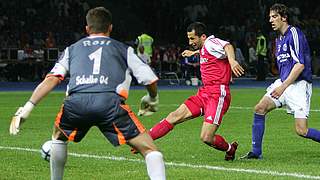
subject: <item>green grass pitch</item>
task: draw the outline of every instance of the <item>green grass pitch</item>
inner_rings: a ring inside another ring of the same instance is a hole
[[[203,118],[197,118],[176,126],[174,130],[165,137],[156,141],[157,145],[165,156],[167,179],[171,180],[194,179],[205,180],[216,179],[320,179],[320,144],[300,137],[295,134],[293,117],[289,115],[282,109],[271,112],[267,118],[263,150],[263,160],[238,160],[239,156],[245,154],[251,147],[251,125],[254,106],[264,93],[264,88],[256,89],[232,89],[232,100],[230,109],[224,118],[221,126],[218,131],[229,142],[237,140],[239,144],[236,160],[232,162],[224,162],[224,153],[211,148],[200,141],[200,132]],[[24,104],[32,92],[0,92],[0,179],[9,179],[15,180],[24,179],[28,180],[33,179],[50,179],[49,163],[43,160],[38,151],[43,143],[51,137],[53,123],[64,97],[64,92],[53,92],[47,97],[35,108],[17,136],[10,136],[8,131],[10,120],[18,107]],[[69,155],[65,170],[65,180],[110,179],[126,179],[135,180],[148,179],[143,159],[140,155],[131,155],[129,146],[113,147],[96,128],[92,128],[81,143],[69,143],[68,153],[74,153]],[[151,127],[180,105],[187,97],[195,93],[195,90],[160,90],[160,111],[149,117],[141,117],[140,119],[147,128]],[[309,123],[309,127],[320,129],[320,112],[319,89],[314,88]],[[131,90],[129,98],[127,102],[136,113],[140,99],[146,92],[142,90]]]

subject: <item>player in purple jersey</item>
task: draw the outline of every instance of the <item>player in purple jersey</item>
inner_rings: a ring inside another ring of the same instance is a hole
[[[85,136],[92,126],[97,126],[104,136],[115,146],[127,144],[136,149],[144,156],[149,177],[153,180],[165,180],[165,168],[162,154],[155,145],[152,139],[138,119],[125,102],[128,96],[131,79],[131,73],[135,76],[138,82],[146,86],[148,94],[143,97],[144,103],[152,107],[158,104],[157,86],[156,82],[158,79],[149,66],[143,62],[134,52],[133,48],[110,38],[112,27],[112,15],[108,10],[102,7],[99,7],[89,10],[86,16],[86,31],[90,35],[67,47],[56,63],[54,67],[44,80],[37,86],[29,100],[24,106],[19,108],[15,115],[12,119],[10,127],[10,134],[15,135],[19,132],[21,123],[26,120],[34,107],[43,98],[69,74],[70,78],[68,85],[68,94],[64,101],[60,111],[56,118],[52,139],[52,144],[50,152],[50,158],[51,180],[59,180],[63,179],[64,169],[67,159],[67,144],[69,141],[80,142]]]
[[[276,55],[280,78],[277,80],[267,88],[267,92],[257,105],[255,106],[255,110],[252,128],[252,150],[240,159],[262,159],[262,143],[265,126],[265,117],[267,113],[275,109],[284,106],[287,108],[287,113],[294,115],[296,132],[299,136],[320,142],[320,131],[312,128],[308,128],[307,121],[309,113],[312,90],[312,81],[310,50],[305,35],[296,27],[289,25],[288,8],[282,4],[275,4],[270,8],[269,21],[272,25],[272,29],[279,32],[279,36],[276,40]]]

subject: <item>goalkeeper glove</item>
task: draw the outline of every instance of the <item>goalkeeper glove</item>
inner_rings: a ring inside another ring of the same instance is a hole
[[[13,116],[11,121],[10,128],[9,130],[11,135],[16,135],[19,131],[20,126],[28,117],[35,105],[30,101],[28,101],[23,107],[19,107],[17,111],[14,116]]]
[[[159,98],[157,94],[157,96],[153,98],[149,96],[149,93],[141,98],[140,106],[138,114],[140,116],[149,116],[153,114],[154,112],[158,111]]]

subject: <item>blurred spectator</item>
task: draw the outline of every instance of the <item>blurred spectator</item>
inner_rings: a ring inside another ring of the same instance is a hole
[[[245,68],[245,70],[247,69],[247,65],[245,61],[245,59],[241,50],[237,45],[237,42],[235,41],[233,41],[232,44],[235,50],[235,57],[239,64],[244,68]]]
[[[48,35],[45,42],[46,48],[52,48],[56,47],[56,42],[52,32],[48,32]]]
[[[252,64],[256,64],[257,62],[257,57],[255,47],[253,43],[251,42],[248,43],[249,51],[249,63]]]
[[[36,49],[40,48],[44,48],[46,44],[44,40],[39,36],[35,36],[33,39],[33,45],[35,48]]]
[[[161,71],[169,71],[169,65],[170,67],[169,62],[169,51],[166,49],[164,49],[162,57],[161,68],[162,68]]]
[[[200,70],[200,59],[199,54],[194,55],[189,57],[186,57],[184,58],[183,67],[184,72],[183,73],[186,81],[189,80],[190,82],[191,78],[197,77],[195,78],[201,79]]]
[[[28,33],[24,32],[22,32],[20,36],[20,38],[19,42],[20,48],[24,49],[27,44],[29,44],[30,39],[30,35]]]
[[[206,5],[207,4],[201,3],[197,4],[195,3],[200,1],[191,1],[189,5],[188,3],[187,6],[185,6],[183,10],[185,14],[185,21],[184,19],[185,24],[189,22],[193,22],[206,17],[208,13],[208,9]]]
[[[205,0],[194,1],[188,0],[183,3],[176,1],[165,0],[161,1],[135,1],[125,0],[125,3],[116,1],[61,0],[44,1],[44,0],[25,1],[17,0],[12,0],[8,1],[1,1],[0,6],[0,47],[5,48],[19,48],[23,49],[26,44],[30,45],[32,49],[37,49],[43,47],[59,47],[63,48],[70,43],[74,42],[84,36],[84,30],[78,26],[85,21],[81,21],[85,15],[86,11],[92,6],[107,6],[119,13],[115,22],[118,22],[117,27],[113,32],[113,38],[120,40],[134,42],[142,26],[147,33],[152,32],[152,39],[157,39],[156,43],[152,41],[151,52],[153,44],[164,48],[155,53],[157,56],[151,58],[151,66],[155,68],[160,74],[161,69],[160,62],[162,61],[164,52],[168,50],[169,44],[175,43],[175,45],[180,46],[186,43],[185,34],[179,32],[185,29],[185,25],[198,20],[207,22],[209,32],[216,32],[220,37],[229,38],[237,42],[238,47],[241,49],[252,75],[256,70],[257,61],[251,61],[249,55],[249,48],[246,47],[250,42],[254,49],[256,47],[257,27],[266,32],[265,37],[267,40],[267,48],[269,52],[266,57],[270,62],[271,71],[274,75],[272,68],[273,58],[272,59],[273,40],[270,25],[260,20],[266,18],[266,8],[270,6],[271,1],[259,0],[247,0],[245,4],[244,1],[220,0],[209,1]],[[312,51],[320,49],[320,21],[318,17],[320,10],[320,5],[311,1],[296,1],[285,1],[293,15],[292,20],[295,24],[299,24],[307,37]],[[164,70],[181,69],[175,67],[176,60],[181,58],[177,55],[172,55],[178,48],[174,48],[164,55],[165,65]],[[46,32],[51,32],[51,36],[53,43],[48,43],[46,38],[50,36]],[[148,48],[144,45],[145,53],[148,53]],[[266,66],[265,59],[262,66]],[[234,12],[238,13],[234,17]],[[125,28],[119,28],[120,25]],[[124,11],[127,13],[120,13]],[[225,21],[218,21],[222,19]],[[251,65],[256,62],[254,66]]]
[[[256,80],[260,81],[264,81],[266,77],[265,62],[267,54],[267,44],[266,39],[261,30],[259,29],[257,32],[257,41],[256,50],[256,54],[258,58],[257,63],[257,76]]]
[[[176,51],[177,51],[174,45],[171,45],[171,47],[169,47],[167,51],[168,51],[168,55],[169,71],[172,72],[177,72],[178,70],[178,66],[177,55]]]
[[[28,43],[27,43],[24,48],[23,50],[24,52],[24,59],[26,59],[32,57],[33,50]]]
[[[249,74],[252,75],[256,75],[257,58],[257,57],[254,44],[253,42],[248,42],[248,47],[249,47],[248,51],[249,61]]]
[[[83,9],[83,12],[86,13],[90,8],[89,4],[84,0],[81,0],[80,3]]]
[[[276,55],[275,57],[276,51],[276,41],[277,33],[270,33],[269,37],[270,39],[268,47],[269,51],[269,55],[270,67],[270,71],[272,75],[277,76],[279,73],[276,60]]]
[[[152,37],[149,35],[143,32],[140,36],[137,37],[136,41],[137,47],[143,46],[144,48],[145,54],[149,56],[150,60],[151,59],[153,48],[152,46],[154,41]],[[139,52],[138,53],[139,55]]]
[[[159,47],[155,47],[153,53],[151,60],[151,66],[157,73],[158,75],[160,70],[161,72],[161,64],[160,51]]]
[[[300,7],[292,6],[294,7],[290,7],[289,10],[291,14],[291,19],[290,19],[292,24],[295,25],[301,25],[301,23],[299,19],[300,14],[301,12],[299,8]]]
[[[149,65],[151,64],[151,60],[149,56],[145,53],[144,48],[144,46],[138,46],[138,55],[142,60],[143,62]]]

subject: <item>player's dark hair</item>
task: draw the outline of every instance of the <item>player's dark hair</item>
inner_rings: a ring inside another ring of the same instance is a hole
[[[108,27],[111,25],[112,19],[112,15],[110,11],[103,7],[95,7],[97,8],[90,9],[87,14],[86,17],[87,26],[89,26],[91,30],[92,33],[102,33],[107,32]]]
[[[193,30],[195,31],[195,35],[200,37],[200,36],[204,34],[207,35],[207,29],[206,25],[200,22],[193,22],[195,23],[191,23],[187,28],[187,32],[192,32]]]
[[[278,13],[280,13],[278,14],[282,17],[285,17],[286,18],[288,23],[289,23],[289,10],[287,6],[283,4],[278,3],[274,4],[274,5],[270,7],[270,11],[274,11]]]

